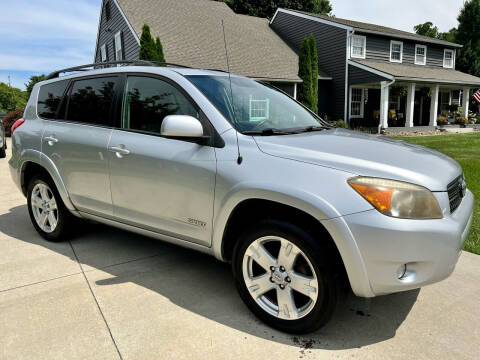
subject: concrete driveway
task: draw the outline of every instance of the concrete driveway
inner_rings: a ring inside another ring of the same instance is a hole
[[[29,220],[25,199],[10,180],[7,159],[0,159],[0,359],[189,359],[193,358],[236,359],[401,358],[478,359],[480,340],[480,257],[469,253],[463,253],[454,273],[447,281],[418,290],[375,298],[368,302],[350,295],[339,307],[332,321],[320,331],[304,337],[295,337],[272,330],[253,317],[238,297],[233,285],[229,266],[207,256],[130,233],[98,225],[85,225],[72,241],[58,244],[45,242],[38,236]]]

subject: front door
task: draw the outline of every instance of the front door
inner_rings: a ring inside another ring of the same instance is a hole
[[[117,77],[98,77],[94,78],[76,80],[71,87],[70,95],[66,99],[67,111],[62,111],[59,120],[45,120],[46,125],[43,136],[42,143],[43,153],[51,159],[57,168],[65,184],[72,202],[79,210],[98,215],[112,215],[112,209],[107,158],[107,146],[112,130],[110,126],[111,112],[113,106],[114,90],[117,83]]]
[[[166,235],[205,245],[210,245],[212,225],[216,163],[214,148],[187,141],[164,138],[160,136],[161,123],[166,115],[189,115],[199,118],[200,111],[176,85],[164,79],[141,76],[129,76],[126,82],[122,114],[122,129],[114,130],[109,145],[110,150],[109,157],[110,178],[114,213],[114,217],[120,221]]]

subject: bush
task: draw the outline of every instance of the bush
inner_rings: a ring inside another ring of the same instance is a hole
[[[342,120],[337,120],[339,121],[335,121],[331,123],[332,126],[342,128],[349,128],[348,124],[346,122]]]
[[[11,136],[11,128],[14,123],[14,122],[23,117],[24,109],[25,108],[21,108],[8,113],[6,116],[3,120],[3,124],[5,129],[5,135],[7,136]]]
[[[446,125],[447,123],[447,117],[442,115],[437,118],[437,125]]]
[[[468,118],[467,117],[459,116],[456,119],[456,124],[463,125],[464,125],[468,122]]]

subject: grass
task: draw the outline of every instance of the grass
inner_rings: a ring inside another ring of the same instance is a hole
[[[441,152],[455,159],[463,168],[468,188],[471,190],[475,197],[474,217],[471,230],[469,236],[464,245],[464,250],[480,255],[480,132],[467,134],[459,134],[413,137],[398,137],[396,138],[420,145],[428,147]]]

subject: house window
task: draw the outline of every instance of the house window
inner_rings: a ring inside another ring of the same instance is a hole
[[[415,64],[420,65],[426,65],[426,53],[427,49],[426,46],[422,45],[416,45],[415,48]]]
[[[359,118],[363,117],[363,104],[364,94],[363,89],[359,88],[351,88],[350,95],[350,117],[353,118]]]
[[[392,62],[396,62],[400,63],[402,62],[403,52],[403,43],[398,41],[391,41],[390,52],[390,61]]]
[[[451,95],[450,91],[446,92],[440,92],[440,113],[448,112],[450,107],[451,99]]]
[[[452,50],[445,49],[444,52],[443,67],[446,68],[453,68],[454,66],[454,51]]]
[[[351,57],[356,58],[360,58],[365,59],[366,49],[366,37],[364,36],[358,35],[354,35],[352,36],[351,47]]]
[[[114,42],[115,46],[115,60],[118,61],[123,60],[122,51],[122,39],[121,32],[119,32],[115,34]]]
[[[250,96],[249,101],[249,115],[250,121],[259,121],[268,120],[269,118],[269,99],[260,100],[251,98]]]
[[[110,20],[111,16],[110,3],[110,1],[107,1],[105,4],[105,15],[106,21]]]
[[[106,44],[102,45],[100,49],[101,55],[101,62],[106,62],[107,60],[107,56],[106,45],[104,45]]]

